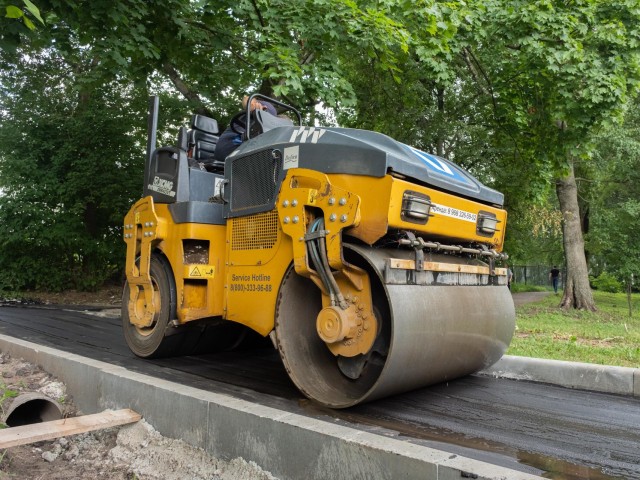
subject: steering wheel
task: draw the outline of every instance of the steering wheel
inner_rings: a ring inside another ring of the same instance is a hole
[[[232,131],[237,134],[241,135],[245,133],[247,128],[246,119],[246,112],[243,111],[235,115],[231,120],[229,125]]]

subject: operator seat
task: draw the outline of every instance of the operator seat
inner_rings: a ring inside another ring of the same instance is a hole
[[[222,173],[224,170],[224,162],[219,161],[214,158],[214,154],[218,138],[219,130],[218,125],[216,120],[203,115],[195,114],[191,120],[191,129],[187,132],[186,139],[188,155],[191,165],[196,166],[202,165],[208,172]],[[181,138],[178,142],[185,142]]]

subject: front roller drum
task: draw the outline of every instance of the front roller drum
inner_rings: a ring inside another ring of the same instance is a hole
[[[366,270],[371,278],[373,303],[378,323],[377,334],[371,351],[360,359],[365,364],[352,368],[357,359],[347,359],[333,354],[317,333],[316,318],[323,307],[319,290],[310,280],[297,275],[292,266],[282,282],[276,313],[276,335],[279,352],[290,377],[305,396],[331,408],[343,408],[390,395],[449,380],[475,372],[493,364],[504,354],[512,338],[515,322],[515,312],[512,299],[506,286],[478,285],[436,285],[384,284],[382,271],[385,258],[392,258],[398,252],[362,247],[346,246],[345,260]]]

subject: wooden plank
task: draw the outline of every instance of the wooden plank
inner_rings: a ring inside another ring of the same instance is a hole
[[[8,428],[0,430],[0,449],[4,449],[45,440],[55,439],[60,437],[93,431],[136,422],[142,419],[141,415],[129,409],[124,409],[115,411],[108,410],[100,413],[51,421]]]
[[[426,271],[440,272],[467,273],[488,275],[490,271],[489,267],[476,265],[456,264],[440,262],[431,262],[425,261],[422,268]],[[388,260],[390,268],[396,269],[415,270],[415,261],[407,259],[399,259],[393,258]],[[495,268],[494,270],[496,275],[502,276],[506,275],[506,268]]]

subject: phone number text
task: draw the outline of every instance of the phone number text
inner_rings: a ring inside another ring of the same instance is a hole
[[[230,292],[272,292],[272,284],[250,283],[230,283]]]

